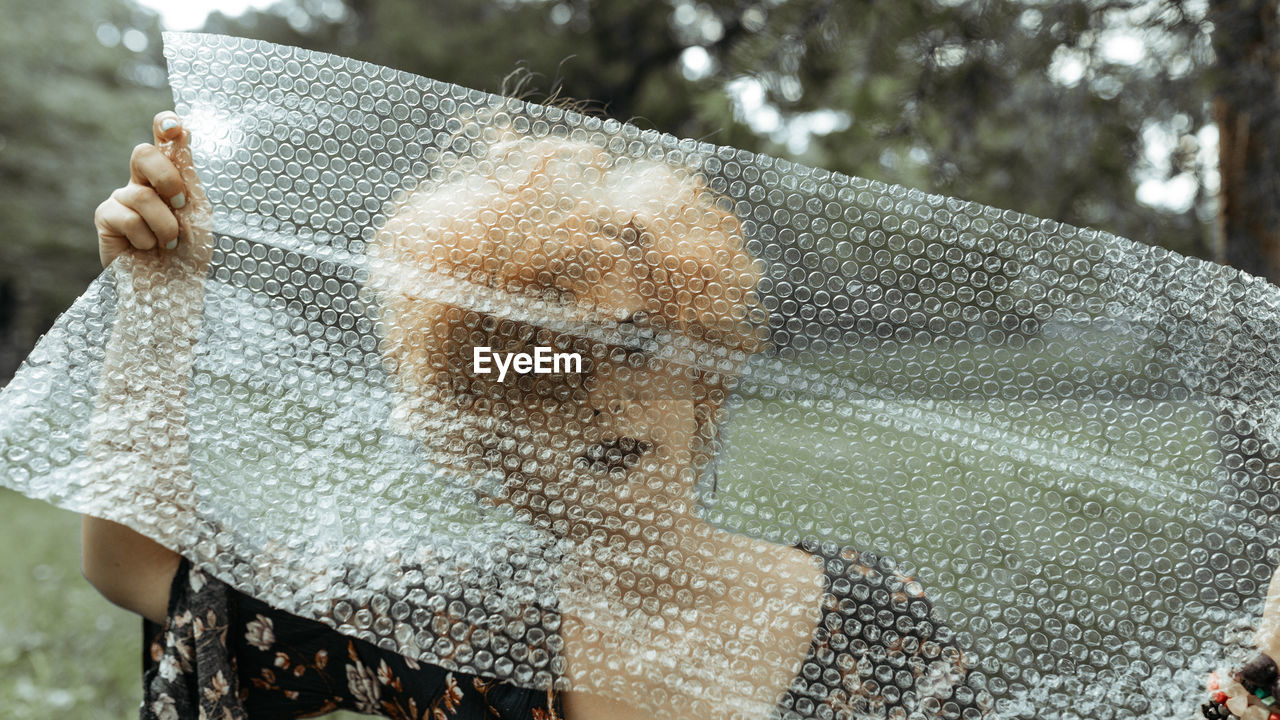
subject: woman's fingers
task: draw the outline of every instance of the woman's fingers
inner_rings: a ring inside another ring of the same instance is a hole
[[[156,114],[153,119],[153,135],[157,146],[165,142],[176,140],[181,138],[183,131],[181,127],[181,119],[174,111],[166,110]]]
[[[183,126],[179,117],[171,111],[165,111],[157,114],[153,121],[153,131],[156,147],[174,163],[180,166],[183,161],[190,159],[189,134]],[[178,167],[180,172],[183,167]]]
[[[101,237],[128,241],[128,244],[138,249],[145,250],[154,248],[160,242],[153,230],[139,213],[123,204],[114,195],[99,206],[95,219]]]
[[[181,175],[177,168],[159,149],[156,145],[140,144],[134,148],[130,161],[130,183],[154,188],[173,208],[178,209],[185,205],[186,199]]]
[[[95,210],[95,224],[98,230],[100,258],[105,266],[130,247],[145,251],[159,246],[172,250],[176,248],[180,231],[179,223],[174,211],[186,207],[191,200],[182,172],[174,163],[174,158],[188,157],[187,136],[178,116],[170,110],[156,114],[153,120],[153,133],[155,144],[139,144],[132,151],[129,166],[130,180],[126,186],[116,190]]]
[[[118,207],[118,203],[113,198],[108,198],[95,209],[94,220],[99,242],[99,252],[101,264],[105,268],[130,245],[126,236],[115,228],[110,217],[113,212],[113,207]]]
[[[95,212],[95,224],[98,232],[100,257],[103,267],[108,266],[117,257],[131,246],[143,250],[154,248],[159,241],[140,214],[120,203],[113,195],[98,206]]]
[[[170,207],[164,202],[153,188],[141,185],[132,184],[112,192],[112,198],[139,216],[145,223],[146,228],[155,239],[167,249],[173,249],[176,245],[179,233],[179,227],[177,219]],[[131,244],[141,249],[145,249],[133,242],[131,237]]]

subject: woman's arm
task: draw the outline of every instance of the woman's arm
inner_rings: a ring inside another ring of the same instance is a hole
[[[131,154],[129,183],[113,192],[95,211],[100,258],[105,268],[122,255],[133,254],[136,267],[144,271],[152,267],[186,262],[196,275],[202,263],[207,267],[207,254],[190,233],[184,240],[193,246],[179,248],[180,225],[174,209],[188,208],[202,199],[199,187],[187,187],[194,181],[189,162],[184,130],[174,112],[161,112],[152,120],[155,143],[138,145]],[[111,602],[161,624],[167,613],[169,587],[181,556],[132,529],[106,519],[86,515],[82,517],[82,571],[87,580]],[[184,465],[184,461],[159,457],[150,446],[130,446],[113,424],[137,419],[138,412],[177,414],[181,412],[126,390],[123,384],[105,379],[98,398],[91,452],[96,461],[109,457],[113,463],[101,462],[99,470],[125,478],[130,459],[160,467]],[[137,308],[139,297],[181,296],[192,289],[181,271],[169,288],[146,288],[147,278],[161,275],[135,272],[131,286],[133,297],[122,299],[117,310],[117,327],[129,326],[145,308]],[[109,346],[102,373],[104,378],[127,373],[135,366],[155,365],[155,358],[140,358],[123,351],[118,335]],[[161,350],[162,346],[185,347],[182,338],[193,334],[195,325],[179,319],[156,332],[164,333],[138,354]],[[181,384],[185,376],[184,352],[177,352],[167,363],[175,377],[154,380]],[[199,314],[199,307],[187,308],[185,315]],[[183,159],[181,171],[174,158]]]
[[[167,613],[170,586],[180,561],[179,554],[118,523],[83,514],[81,534],[82,570],[85,577],[103,596],[116,605],[139,614],[158,624],[163,624]]]

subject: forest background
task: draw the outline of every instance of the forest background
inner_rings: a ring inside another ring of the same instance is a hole
[[[286,0],[235,17],[214,11],[201,29],[333,52],[484,90],[518,92],[535,102],[554,96],[584,100],[599,113],[665,132],[789,158],[802,163],[1100,229],[1186,254],[1224,261],[1274,281],[1280,277],[1278,234],[1280,118],[1275,79],[1280,75],[1280,11],[1275,0],[648,0]],[[0,252],[0,383],[7,379],[53,321],[99,272],[92,218],[95,206],[126,181],[130,148],[149,139],[151,115],[172,105],[161,53],[161,19],[153,10],[122,0],[0,0]],[[0,490],[0,706],[8,718],[116,718],[136,714],[140,641],[137,619],[106,604],[78,574],[77,517]]]

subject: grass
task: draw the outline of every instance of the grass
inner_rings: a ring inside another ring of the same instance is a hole
[[[0,546],[6,549],[0,556],[0,715],[7,720],[114,720],[137,717],[141,696],[141,618],[110,604],[82,577],[79,567],[79,516],[0,487]],[[355,720],[364,716],[345,712],[327,716],[339,720]]]
[[[0,582],[4,587],[0,609],[0,706],[9,720],[58,718],[83,719],[137,717],[141,691],[141,619],[109,604],[84,580],[79,569],[79,516],[0,488],[0,543],[7,551],[0,555]]]

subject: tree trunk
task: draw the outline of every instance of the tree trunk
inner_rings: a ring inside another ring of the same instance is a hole
[[[1213,259],[1280,283],[1280,32],[1280,0],[1210,0],[1209,18],[1213,23],[1213,45],[1217,59],[1213,111],[1219,131],[1219,151],[1220,185],[1218,227]]]

